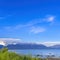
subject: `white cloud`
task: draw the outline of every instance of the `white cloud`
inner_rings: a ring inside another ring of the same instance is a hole
[[[55,16],[46,16],[44,19],[45,22],[54,22],[55,18]]]
[[[13,38],[0,38],[0,43],[2,41],[6,43],[6,44],[10,44],[19,43],[21,42],[21,39]]]
[[[42,44],[48,47],[56,45],[60,45],[60,41],[58,42],[54,41],[56,42],[22,42],[21,39],[13,38],[0,38],[0,45],[4,45],[4,46],[9,44],[13,44],[22,43],[26,43],[30,44],[28,43],[33,44]]]
[[[54,46],[55,45],[60,44],[60,42],[44,42],[39,44],[42,44],[48,47],[50,46]]]
[[[43,32],[47,29],[39,27],[38,27],[32,27],[30,31],[31,33],[35,33],[35,34]]]
[[[54,18],[56,18],[52,16],[48,18],[49,23],[50,22],[54,21]]]
[[[47,27],[43,23],[48,23],[48,22],[51,22],[48,24],[48,26],[51,26],[53,23],[55,19],[55,16],[49,15],[44,18],[42,18],[41,19],[39,18],[39,19],[35,19],[28,22],[24,24],[19,24],[15,26],[8,26],[3,28],[4,28],[6,31],[15,31],[25,28],[27,29],[27,28],[30,29],[31,28],[30,32],[33,32],[33,33],[40,33],[40,32],[43,32],[46,31],[46,28],[43,28],[43,27]],[[40,25],[41,24],[43,25],[43,27],[39,27],[38,24]],[[37,28],[36,25],[37,25]],[[34,27],[33,26],[34,26]],[[32,27],[32,28],[31,27]]]
[[[16,25],[16,28],[28,27],[32,26],[45,22],[54,22],[55,18],[55,16],[49,15],[48,15],[44,18],[42,18],[34,19],[25,24],[22,25],[18,24],[20,25]]]

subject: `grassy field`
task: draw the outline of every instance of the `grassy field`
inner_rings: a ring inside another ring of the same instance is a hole
[[[60,60],[59,58],[49,58],[43,59],[35,57],[30,56],[32,55],[25,56],[27,55],[19,55],[13,52],[8,52],[8,49],[7,48],[3,48],[1,49],[0,50],[0,60]]]

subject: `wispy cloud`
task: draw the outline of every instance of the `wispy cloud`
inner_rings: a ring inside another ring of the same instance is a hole
[[[31,33],[35,33],[35,34],[39,33],[47,31],[45,30],[47,29],[40,27],[32,27],[30,31]]]
[[[51,23],[54,22],[55,18],[55,16],[49,15],[48,15],[44,18],[34,19],[23,25],[18,24],[20,25],[16,25],[16,28],[19,28],[32,26],[43,23],[44,22],[48,22],[46,23],[51,22]]]
[[[35,25],[37,25],[37,24],[42,22],[41,19],[36,19],[32,20],[22,25],[20,24],[16,25],[15,28],[16,29],[27,27],[31,27]]]
[[[9,31],[19,30],[23,28],[30,28],[30,32],[33,32],[33,33],[40,33],[40,32],[43,32],[46,31],[46,28],[45,27],[44,28],[40,26],[39,28],[38,24],[43,24],[43,23],[47,23],[50,22],[49,24],[53,23],[55,19],[55,16],[49,15],[44,17],[44,18],[34,19],[24,24],[21,25],[21,24],[18,24],[19,25],[13,26],[11,27],[11,26],[7,26],[7,27],[5,27],[4,29],[8,30]],[[37,24],[37,27],[36,27]],[[45,26],[45,25],[44,26]]]
[[[44,19],[45,22],[54,22],[55,18],[55,16],[49,15],[47,15]]]

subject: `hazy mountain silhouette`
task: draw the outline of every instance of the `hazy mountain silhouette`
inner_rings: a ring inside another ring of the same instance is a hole
[[[19,43],[17,44],[8,44],[6,47],[9,49],[47,49],[51,48],[49,49],[54,48],[60,48],[60,45],[56,44],[58,45],[50,46],[48,47],[42,44],[36,44],[32,43],[34,44],[30,43]],[[6,46],[0,45],[0,49],[1,48]]]
[[[13,44],[7,45],[8,49],[38,49],[47,48],[47,47],[41,44],[29,44],[25,43],[22,43],[18,44],[13,45],[15,44]]]

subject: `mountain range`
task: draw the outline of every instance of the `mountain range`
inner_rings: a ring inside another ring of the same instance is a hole
[[[1,41],[0,44],[0,48],[5,47],[7,47],[9,49],[49,49],[54,48],[52,49],[60,48],[60,44],[52,45],[54,46],[49,46],[47,47],[46,45],[42,44],[30,43],[18,43],[6,44],[6,42]]]
[[[8,49],[40,49],[45,48],[47,47],[41,44],[40,45],[36,44],[29,44],[25,43],[21,43],[19,44],[14,44],[16,45],[13,44],[7,45]]]
[[[1,45],[0,44],[0,48],[5,47],[7,47],[9,49],[49,49],[54,48],[52,49],[56,48],[60,48],[60,45],[49,46],[49,47],[46,46],[42,44],[31,44],[25,43],[21,43],[19,44],[8,44],[7,46]]]

